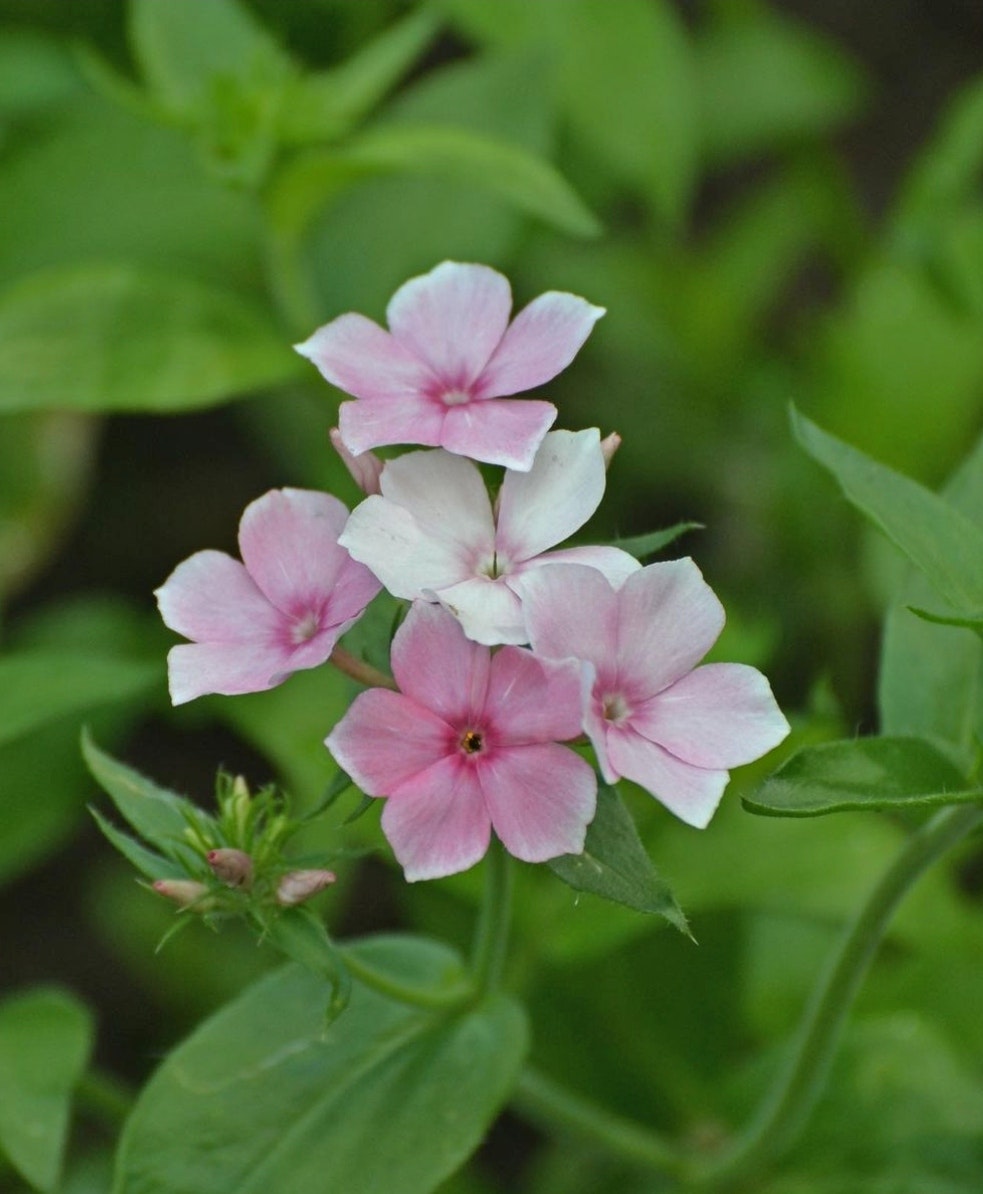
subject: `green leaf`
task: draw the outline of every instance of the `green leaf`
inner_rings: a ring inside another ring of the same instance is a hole
[[[791,415],[794,434],[806,451],[834,475],[848,499],[864,513],[926,576],[942,597],[960,611],[972,617],[983,605],[983,532],[947,501],[908,478],[879,463],[816,426],[793,409]]]
[[[6,28],[0,34],[0,113],[18,116],[29,114],[48,108],[66,99],[79,89],[78,75],[65,48],[53,40],[27,30],[13,30]]]
[[[0,1005],[0,1146],[15,1168],[35,1189],[53,1191],[58,1183],[67,1136],[72,1091],[84,1071],[92,1045],[93,1026],[88,1010],[68,994],[55,989],[39,989],[9,998]]]
[[[183,410],[217,404],[252,389],[281,384],[302,374],[298,359],[264,314],[232,292],[185,277],[161,274],[137,267],[91,265],[46,271],[22,281],[0,298],[0,410],[42,409],[160,411]]]
[[[974,615],[956,616],[943,614],[926,610],[913,606],[909,606],[910,611],[921,619],[934,624],[965,628],[973,630],[979,633],[983,632],[983,612],[979,612]]]
[[[761,4],[742,4],[735,13],[733,5],[719,5],[718,14],[696,43],[696,57],[702,105],[704,152],[712,162],[727,162],[828,132],[859,113],[868,90],[862,72],[835,46],[811,29]]]
[[[743,798],[748,811],[773,816],[815,816],[835,812],[859,810],[887,810],[911,807],[928,807],[983,800],[983,787],[967,787],[965,778],[949,759],[925,739],[876,737],[830,742],[802,749],[788,759],[754,794]]]
[[[695,522],[680,522],[666,529],[612,541],[611,545],[627,552],[641,559],[655,554],[671,544],[689,531],[703,529],[703,524]]]
[[[360,1194],[428,1194],[473,1153],[511,1091],[526,1050],[527,1032],[523,1010],[508,997],[492,995],[467,1012],[443,1017],[391,1001],[355,982],[349,1008],[324,1032],[323,1011],[328,987],[302,968],[293,965],[262,980],[210,1020],[171,1055],[145,1089],[125,1129],[118,1156],[114,1194],[267,1194],[309,1194],[314,1190],[356,1191]],[[461,965],[452,951],[423,939],[373,938],[353,948],[367,963],[411,986],[438,984]]]
[[[564,855],[546,863],[556,875],[575,890],[591,893],[641,912],[659,914],[684,933],[689,933],[688,925],[668,886],[656,870],[642,844],[632,819],[616,790],[603,783],[599,783],[596,815],[588,829],[584,851],[578,855]]]
[[[378,104],[411,66],[432,39],[438,23],[431,12],[420,10],[395,23],[339,66],[319,73],[303,73],[291,83],[286,94],[280,120],[280,132],[285,140],[298,144],[323,140],[332,140],[348,132]]]
[[[164,878],[187,879],[187,872],[185,868],[148,849],[133,838],[119,830],[100,813],[97,808],[90,806],[90,811],[100,830],[114,848],[121,854],[143,875],[151,881]]]
[[[111,798],[119,812],[133,829],[148,842],[170,857],[174,855],[175,846],[185,840],[184,833],[188,823],[185,811],[193,808],[190,801],[156,784],[102,751],[96,746],[88,732],[83,732],[81,744],[82,754],[93,776]]]
[[[145,692],[160,680],[158,665],[94,656],[36,651],[9,655],[0,660],[0,744],[4,744],[68,715],[110,703],[127,700]]]

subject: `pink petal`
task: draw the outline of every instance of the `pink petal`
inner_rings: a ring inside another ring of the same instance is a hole
[[[381,484],[382,495],[410,511],[418,524],[429,536],[455,542],[462,551],[470,553],[474,562],[482,555],[490,556],[494,547],[494,522],[488,492],[479,470],[472,462],[444,451],[408,453],[388,463]]]
[[[608,756],[614,771],[642,786],[685,823],[703,829],[709,822],[718,805],[729,778],[727,771],[704,769],[679,760],[660,746],[647,740],[628,726],[610,726],[606,740]]]
[[[206,694],[236,695],[267,690],[282,681],[288,672],[289,651],[261,642],[227,642],[186,643],[173,647],[168,654],[169,688],[172,704],[179,705]]]
[[[495,831],[511,854],[527,862],[541,862],[567,853],[578,854],[583,852],[586,830],[596,810],[596,778],[590,765],[571,750],[551,742],[496,750],[483,757],[479,772],[482,789]]]
[[[346,628],[361,615],[369,603],[381,589],[381,584],[368,568],[352,559],[347,552],[327,601],[322,608],[321,619],[322,628],[342,625]]]
[[[222,552],[207,550],[196,553],[180,564],[156,592],[159,609],[166,625],[184,636],[197,641],[224,643],[255,641],[275,642],[281,636],[283,619],[260,591],[242,564]]]
[[[645,737],[660,744],[680,759],[702,768],[727,769],[750,762],[768,752],[788,735],[789,725],[777,705],[766,678],[754,668],[738,664],[711,664],[696,669],[633,711],[630,725]]]
[[[358,695],[343,718],[334,728],[325,741],[336,761],[369,796],[387,796],[418,773],[423,772],[454,749],[456,734],[441,718],[402,694],[385,689],[371,689]]]
[[[558,563],[568,563],[579,564],[591,567],[601,572],[615,589],[620,588],[629,576],[640,570],[642,566],[636,558],[621,549],[608,546],[580,546],[546,553],[527,563],[523,568],[523,572],[531,568]]]
[[[358,618],[352,618],[342,622],[325,626],[307,641],[302,642],[291,651],[285,661],[284,676],[298,670],[302,670],[318,666],[328,660],[335,646],[340,639],[355,622]]]
[[[555,661],[540,659],[527,650],[509,646],[492,656],[486,711],[494,743],[501,742],[511,746],[533,743],[565,741],[575,738],[581,733],[582,705],[580,666],[575,660]]]
[[[557,416],[556,408],[548,402],[526,399],[498,399],[485,402],[473,401],[466,404],[447,407],[440,442],[448,451],[480,461],[522,471],[529,470],[543,438]]]
[[[419,704],[453,724],[479,720],[484,714],[488,682],[490,651],[468,640],[456,619],[438,605],[415,602],[393,640],[391,656],[393,675],[404,693]]]
[[[339,572],[349,555],[336,542],[348,518],[348,510],[337,498],[325,493],[295,489],[271,490],[248,505],[240,520],[239,543],[243,561],[252,578],[271,603],[288,616],[299,617],[321,608],[332,589]]]
[[[371,496],[356,508],[340,541],[354,559],[367,566],[393,596],[409,599],[419,598],[425,589],[457,582],[467,572],[456,544],[451,541],[429,538],[409,511],[381,497]]]
[[[357,456],[375,447],[392,444],[417,444],[436,447],[440,444],[446,408],[427,397],[413,394],[385,401],[363,399],[356,402],[342,402],[339,408],[339,429],[343,442],[351,452]]]
[[[395,292],[386,310],[390,329],[399,342],[427,364],[446,389],[467,391],[484,367],[505,333],[511,308],[511,291],[506,278],[487,266],[445,261],[427,274],[411,279]]]
[[[531,302],[517,315],[482,373],[478,386],[479,397],[486,398],[515,394],[544,384],[568,366],[586,340],[598,318],[605,313],[603,308],[597,307],[574,295],[560,292],[547,292]]]
[[[339,428],[331,428],[329,434],[330,442],[358,487],[364,494],[377,494],[381,492],[380,479],[385,462],[370,451],[363,452],[358,456],[354,456],[346,447]]]
[[[468,869],[485,855],[490,841],[490,819],[476,775],[477,768],[458,755],[441,760],[405,783],[387,800],[381,819],[382,828],[409,881],[438,878]]]
[[[628,578],[619,591],[619,620],[617,666],[621,688],[633,703],[641,701],[667,687],[693,668],[703,657],[718,637],[725,620],[723,607],[692,560],[684,559],[648,565]]]
[[[520,576],[523,611],[532,647],[537,654],[556,659],[571,657],[591,662],[603,678],[611,673],[616,654],[619,596],[599,571],[579,564],[552,564],[525,572]]]
[[[528,560],[567,538],[584,524],[596,510],[604,493],[606,477],[598,429],[592,428],[581,432],[553,431],[546,435],[528,472],[508,471],[502,485],[499,499],[497,545],[501,556],[514,563]]]
[[[486,576],[472,578],[450,586],[434,589],[434,595],[441,605],[457,618],[469,639],[488,646],[498,645],[503,643],[520,644],[529,641],[519,599],[504,578],[493,579]]]
[[[434,385],[436,380],[425,362],[378,325],[360,314],[350,313],[341,316],[318,329],[308,340],[295,346],[296,351],[313,362],[327,381],[357,398],[385,403],[421,394]],[[352,446],[344,434],[345,443],[355,452],[363,450]]]

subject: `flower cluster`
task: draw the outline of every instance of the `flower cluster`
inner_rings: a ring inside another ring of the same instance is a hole
[[[643,566],[615,546],[558,547],[589,520],[601,501],[617,436],[602,440],[598,430],[549,431],[558,413],[549,402],[511,396],[547,382],[570,363],[603,311],[574,295],[550,292],[531,302],[510,324],[511,296],[507,279],[485,266],[446,262],[399,288],[387,307],[388,332],[359,314],[342,314],[297,349],[349,395],[332,440],[367,497],[350,514],[334,496],[297,490],[272,491],[247,508],[240,527],[241,563],[217,551],[199,552],[177,568],[157,594],[164,621],[193,642],[172,648],[168,663],[175,704],[206,693],[233,694],[270,688],[295,670],[320,665],[382,587],[412,604],[392,643],[391,666],[396,687],[364,690],[326,739],[335,760],[369,796],[387,798],[381,825],[409,880],[442,876],[468,868],[485,854],[492,830],[514,856],[534,863],[581,850],[596,806],[596,771],[569,743],[586,734],[607,783],[626,777],[649,791],[683,821],[702,828],[712,817],[733,768],[761,756],[784,738],[789,728],[760,672],[741,664],[698,665],[724,626],[723,608],[690,558]],[[493,501],[476,462],[504,466],[504,477]],[[394,443],[427,447],[381,462],[370,449]]]

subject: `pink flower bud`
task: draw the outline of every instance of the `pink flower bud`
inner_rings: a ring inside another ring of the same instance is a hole
[[[605,468],[609,467],[614,456],[621,444],[622,440],[620,435],[616,432],[612,432],[602,440],[600,446],[604,460]]]
[[[385,462],[370,451],[366,451],[357,456],[352,455],[343,442],[338,428],[332,428],[329,433],[332,444],[359,488],[368,495],[380,495],[380,478]]]
[[[289,907],[305,902],[336,880],[335,873],[322,869],[305,869],[286,873],[280,880],[276,894],[277,901],[280,905]]]
[[[155,891],[167,898],[184,907],[195,905],[201,910],[206,910],[206,906],[212,906],[213,900],[203,900],[209,893],[209,888],[204,884],[193,880],[171,879],[162,879],[154,882],[152,886]]]
[[[205,857],[215,876],[228,887],[250,887],[253,873],[253,861],[247,853],[238,849],[230,848],[217,848],[209,851]]]

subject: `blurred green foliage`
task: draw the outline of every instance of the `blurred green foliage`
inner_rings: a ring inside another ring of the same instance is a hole
[[[113,1062],[141,1080],[155,1051],[233,995],[267,963],[240,939],[187,934],[155,959],[160,913],[81,827],[92,790],[77,755],[80,719],[120,754],[143,753],[148,773],[209,792],[214,765],[242,762],[312,805],[335,771],[321,741],[352,695],[348,680],[325,671],[302,673],[272,692],[169,711],[163,691],[165,636],[150,610],[149,593],[187,549],[232,545],[236,507],[274,483],[331,486],[351,503],[356,496],[326,442],[339,398],[288,346],[347,309],[379,318],[394,287],[445,258],[485,261],[510,275],[519,304],[546,289],[572,289],[609,310],[573,368],[550,387],[564,427],[598,424],[624,437],[591,538],[615,539],[688,518],[707,526],[684,539],[730,611],[722,655],[765,667],[795,719],[793,746],[814,746],[871,726],[935,739],[965,771],[979,749],[980,639],[918,620],[908,607],[939,610],[934,590],[871,553],[847,507],[793,443],[785,416],[789,400],[837,436],[933,489],[960,463],[979,430],[983,379],[983,77],[957,80],[932,132],[909,149],[876,216],[863,193],[849,136],[892,102],[868,69],[833,39],[772,0],[496,0],[0,0],[0,882],[11,885],[9,984],[48,977],[99,992],[93,971],[109,966],[123,995],[104,1012],[101,1032],[140,1042]],[[745,1115],[775,1059],[749,1060],[790,1030],[831,940],[903,836],[902,815],[849,814],[819,822],[754,819],[739,804],[775,765],[772,760],[739,773],[713,826],[697,836],[631,789],[626,796],[646,847],[678,896],[700,948],[650,918],[573,893],[540,867],[520,869],[511,982],[530,1002],[535,1061],[602,1103],[710,1143]],[[780,1194],[973,1194],[980,1189],[981,935],[978,856],[966,854],[961,871],[933,874],[897,919],[811,1133],[760,1190]],[[83,1133],[57,1186],[68,1096],[89,1037],[85,1013],[50,991],[0,1003],[0,1151],[33,1189],[105,1190],[105,1139]],[[462,941],[478,895],[474,874],[407,891],[378,863],[343,877],[324,908],[338,932],[398,923]],[[564,1140],[542,1143],[515,1173],[489,1155],[439,1188],[446,1194],[653,1194],[666,1186]],[[69,1035],[40,1099],[38,1138],[10,1116],[3,1032],[16,1014]],[[983,521],[980,447],[947,488],[955,528]],[[356,632],[370,655],[392,625],[389,608]],[[62,970],[58,947],[81,934],[91,966]],[[379,843],[376,812],[344,830],[353,846]],[[880,677],[871,662],[880,607],[888,608]],[[94,592],[92,560],[105,564],[120,593]],[[398,1091],[395,1062],[373,1077],[386,1101]],[[452,1167],[444,1156],[416,1158],[434,1180]],[[514,1063],[508,1051],[482,1063],[496,1074]],[[71,868],[70,902],[51,878]],[[51,940],[39,966],[29,941]],[[145,1023],[122,1003],[149,1005]],[[919,532],[907,518],[894,538]]]

